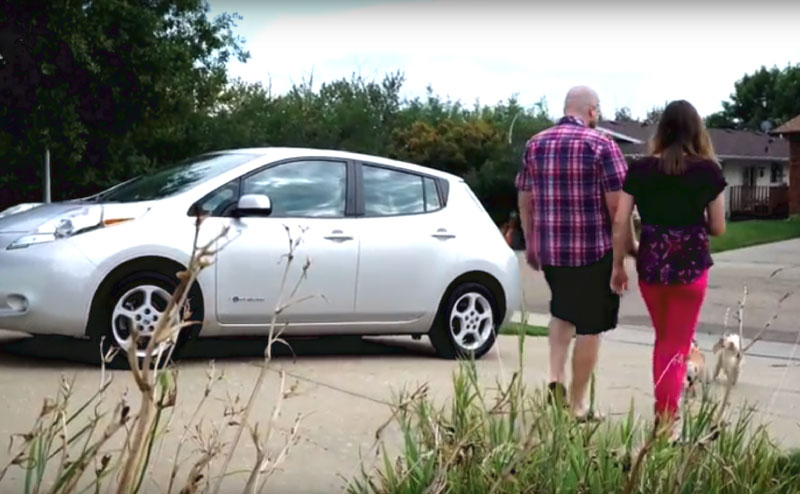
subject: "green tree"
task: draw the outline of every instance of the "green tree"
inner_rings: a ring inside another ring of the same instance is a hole
[[[207,19],[208,6],[204,0],[94,0],[86,3],[61,0],[3,1],[0,16],[0,150],[21,183],[35,187],[43,150],[47,145],[53,153],[54,193],[57,197],[98,188],[130,174],[131,169],[181,157],[196,145],[190,136],[199,116],[213,106],[227,79],[225,66],[230,57],[247,58],[232,30],[236,17],[226,14],[211,20]]]
[[[648,125],[657,125],[660,119],[666,105],[667,104],[660,106],[655,106],[648,111],[645,118],[643,122]]]
[[[724,111],[720,111],[709,115],[705,119],[705,124],[707,128],[726,128],[731,129],[736,128],[736,123],[732,120],[729,117]]]
[[[722,103],[723,109],[720,116],[715,115],[713,122],[741,129],[760,130],[763,122],[768,120],[774,127],[800,114],[800,64],[796,65],[788,65],[782,69],[775,67],[768,69],[763,66],[751,74],[746,74],[734,84],[734,91],[730,96],[730,100]]]
[[[637,120],[632,117],[630,108],[626,107],[623,107],[615,111],[615,120],[619,122],[634,122]]]

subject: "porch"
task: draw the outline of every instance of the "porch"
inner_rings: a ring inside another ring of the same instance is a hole
[[[730,219],[773,218],[787,218],[789,211],[789,187],[785,184],[779,185],[739,185],[730,187],[728,196],[729,200],[728,208]]]

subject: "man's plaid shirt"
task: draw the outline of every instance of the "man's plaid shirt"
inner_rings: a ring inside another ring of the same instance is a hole
[[[592,264],[601,259],[612,250],[611,224],[604,193],[621,190],[627,169],[625,159],[616,143],[598,131],[590,128],[579,119],[572,117],[563,117],[555,126],[532,137],[527,144],[522,168],[515,179],[518,190],[532,192],[532,227],[526,240],[529,249],[533,249],[541,265],[576,267]]]

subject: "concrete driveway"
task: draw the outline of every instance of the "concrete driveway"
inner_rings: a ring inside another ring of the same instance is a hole
[[[293,342],[298,356],[296,363],[284,352],[275,361],[276,370],[283,367],[289,374],[289,384],[296,382],[299,395],[286,401],[279,426],[285,433],[298,413],[305,415],[300,428],[300,440],[283,467],[270,483],[271,492],[341,492],[347,481],[360,471],[362,458],[368,469],[375,465],[375,433],[390,417],[390,404],[396,391],[428,383],[430,395],[441,404],[451,397],[451,378],[458,364],[435,358],[427,340],[415,342],[407,338],[360,340],[353,337]],[[63,360],[65,355],[78,355],[87,351],[78,340],[19,339],[16,335],[0,332],[0,391],[4,399],[0,407],[0,443],[12,434],[28,431],[46,396],[54,396],[58,389],[60,374],[74,379],[75,405],[98,389],[99,371],[95,367]],[[217,357],[216,367],[225,375],[214,389],[202,416],[206,425],[224,426],[223,411],[229,397],[247,396],[257,374],[262,345],[255,341],[224,342],[208,341],[194,348],[195,357],[180,361],[178,405],[163,450],[154,452],[153,469],[142,492],[164,493],[177,439],[204,390],[208,357]],[[796,411],[800,403],[800,367],[787,359],[795,349],[788,345],[772,343],[762,349],[765,357],[749,357],[740,383],[734,390],[734,404],[741,406],[745,400],[762,410],[755,419],[769,423],[769,429],[784,446],[800,446],[800,433]],[[649,331],[620,329],[607,336],[599,369],[598,388],[599,406],[613,418],[625,415],[632,400],[641,416],[650,420],[651,398]],[[508,379],[519,363],[515,337],[499,337],[498,346],[477,364],[482,385],[492,389],[497,378]],[[524,379],[529,389],[544,384],[546,363],[546,339],[532,337],[526,341],[524,356]],[[138,403],[130,375],[125,371],[111,371],[115,376],[104,407],[109,408],[127,388],[133,407]],[[257,403],[254,416],[263,421],[271,412],[277,388],[277,374],[273,371]],[[245,436],[231,470],[249,470],[254,458],[254,447]],[[0,485],[0,492],[21,492],[25,473],[15,468]],[[246,478],[240,474],[227,479],[222,492],[240,492]],[[398,434],[390,427],[385,434],[391,448],[398,445]],[[6,447],[0,448],[0,463],[9,460]],[[706,338],[699,343],[708,351],[711,341]],[[59,360],[43,360],[42,354]]]
[[[782,306],[777,319],[765,333],[765,339],[784,342],[794,342],[800,332],[800,239],[722,253],[714,256],[715,264],[711,272],[707,297],[701,316],[699,331],[717,334],[722,332],[726,309],[730,307],[735,310],[746,282],[749,291],[744,320],[744,333],[746,337],[751,337],[758,333],[777,310],[777,302],[787,292],[796,292]],[[523,276],[525,308],[534,313],[548,313],[550,293],[542,275],[531,270],[520,253],[519,258]],[[632,260],[628,262],[632,290],[623,297],[621,313],[621,325],[650,327],[650,319],[636,284],[636,275]],[[736,325],[735,319],[731,318],[729,325]]]

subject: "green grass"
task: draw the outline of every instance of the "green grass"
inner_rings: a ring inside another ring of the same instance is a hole
[[[522,328],[527,336],[539,337],[547,336],[548,332],[548,328],[540,326],[530,325],[519,323],[511,323],[501,328],[500,334],[509,335],[519,335]]]
[[[800,217],[794,217],[788,220],[754,220],[728,223],[725,235],[711,239],[711,250],[715,253],[752,246],[796,238],[800,238]]]

